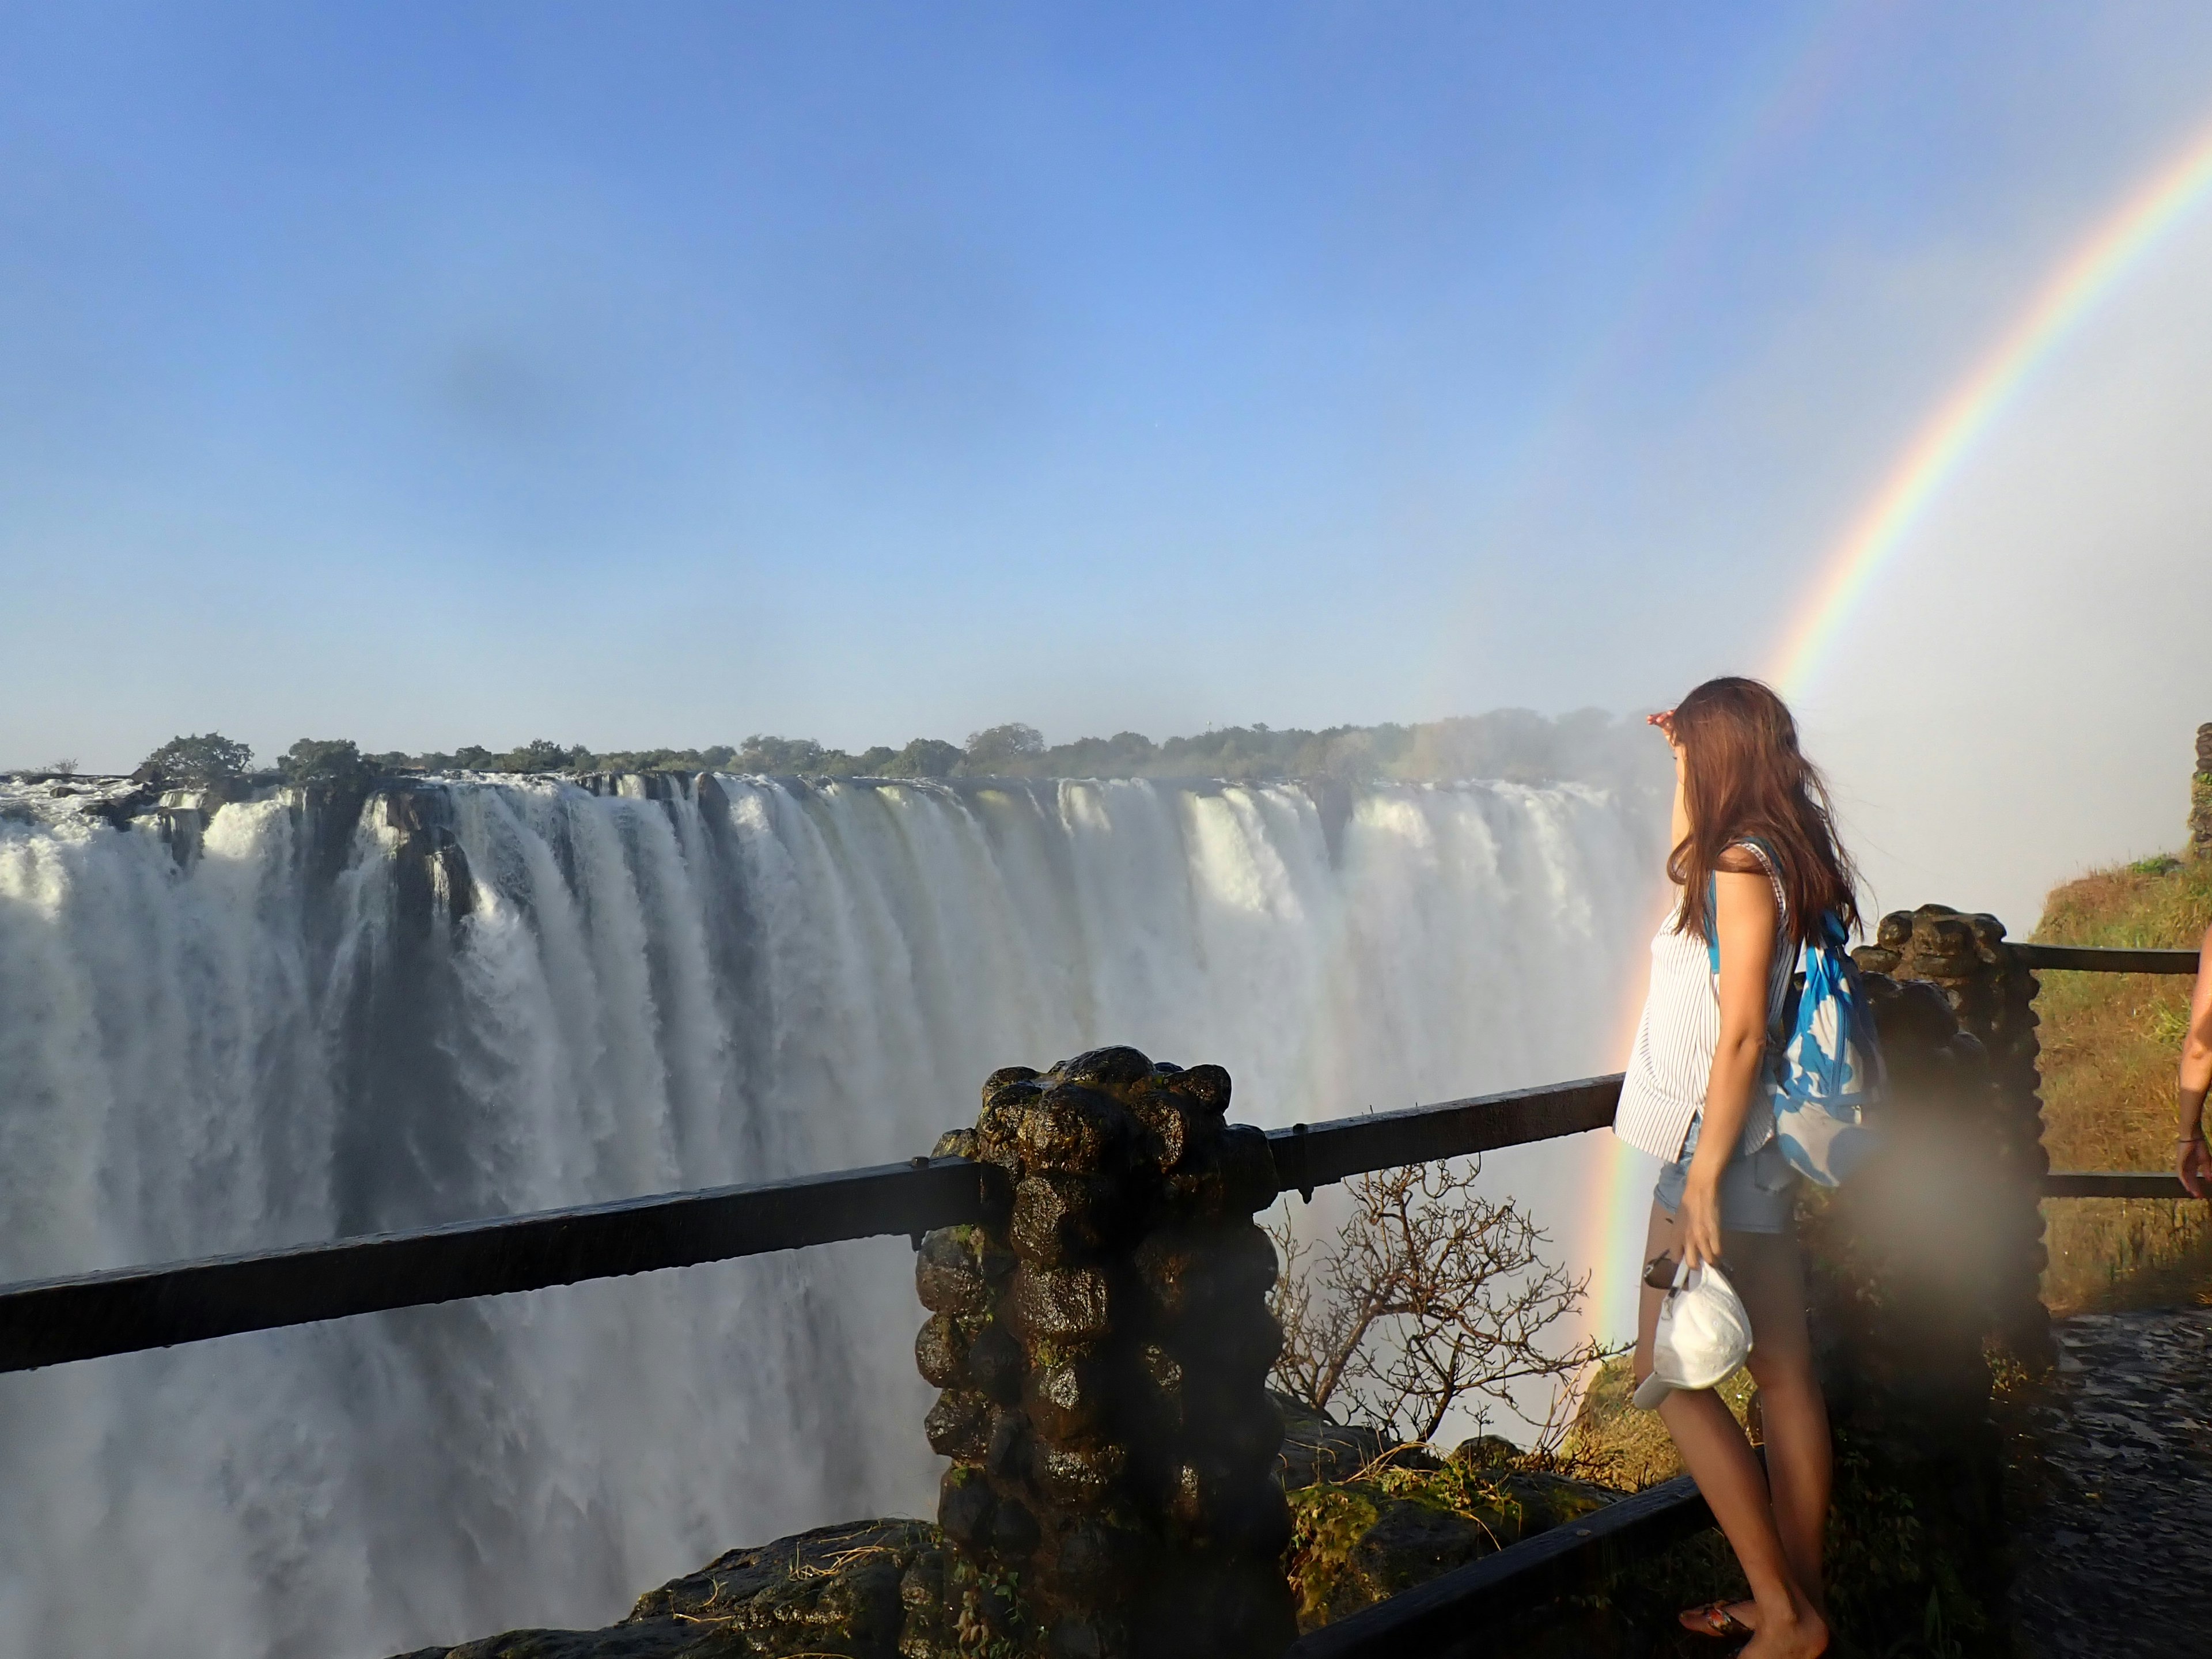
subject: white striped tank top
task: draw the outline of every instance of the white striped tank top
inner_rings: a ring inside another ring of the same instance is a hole
[[[1651,940],[1651,977],[1614,1120],[1613,1133],[1628,1145],[1670,1162],[1679,1157],[1692,1123],[1701,1113],[1721,1031],[1717,978],[1706,940],[1676,928],[1672,910]],[[1769,1029],[1784,1006],[1795,965],[1785,892],[1767,849],[1755,842],[1736,842],[1757,857],[1772,881],[1778,908],[1778,937],[1769,1000]],[[1768,1091],[1755,1088],[1742,1131],[1741,1151],[1753,1152],[1772,1137],[1774,1123]]]

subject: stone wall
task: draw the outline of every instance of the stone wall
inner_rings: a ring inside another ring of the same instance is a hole
[[[2191,782],[2191,805],[2189,823],[2189,851],[2197,858],[2212,858],[2212,722],[2199,726],[2196,742],[2196,763]]]
[[[2048,1318],[2040,1298],[2040,1276],[2045,1264],[2039,1183],[2050,1164],[2042,1147],[2035,975],[2018,963],[1997,918],[1932,904],[1884,916],[1874,943],[1853,952],[1861,970],[1904,984],[1926,985],[1938,993],[1959,1030],[1979,1043],[1987,1073],[1987,1089],[1916,1085],[1917,1045],[1937,1040],[1915,1023],[1888,1048],[1902,1070],[1893,1081],[1892,1117],[1924,1156],[1950,1167],[1957,1182],[1973,1189],[1972,1210],[1949,1204],[1974,1230],[1956,1246],[1970,1252],[1984,1328],[2029,1364],[2041,1364],[2049,1354]]]
[[[974,1158],[999,1172],[999,1210],[984,1224],[927,1234],[916,1270],[921,1300],[932,1314],[916,1340],[920,1370],[942,1392],[926,1424],[932,1447],[952,1461],[941,1487],[939,1520],[948,1541],[940,1585],[918,1587],[905,1651],[920,1658],[1005,1642],[1012,1651],[1073,1659],[1274,1659],[1296,1633],[1279,1558],[1289,1536],[1288,1509],[1272,1471],[1283,1431],[1264,1384],[1282,1340],[1265,1300],[1278,1268],[1271,1243],[1251,1218],[1276,1196],[1275,1170],[1262,1132],[1224,1121],[1231,1079],[1215,1065],[1182,1069],[1122,1047],[1079,1054],[1043,1073],[1017,1066],[991,1075],[975,1128],[948,1135],[938,1152]]]
[[[1805,1188],[1800,1211],[1813,1338],[1836,1443],[1835,1487],[1827,1548],[1832,1618],[1865,1651],[1919,1651],[1932,1620],[1946,1634],[1946,1653],[2001,1653],[2006,1561],[2002,1449],[1994,1421],[1985,1335],[2015,1308],[2008,1267],[2020,1254],[2012,1182],[2001,1171],[2011,1114],[1990,1050],[1954,1012],[1951,993],[1962,988],[1871,972],[1864,976],[1891,1074],[1881,1152],[1843,1188]],[[1897,922],[1917,927],[1920,944],[1959,943],[1950,926],[1971,921],[1939,912],[1885,921],[1881,933],[1896,944],[1863,949],[1861,958],[1917,955]]]

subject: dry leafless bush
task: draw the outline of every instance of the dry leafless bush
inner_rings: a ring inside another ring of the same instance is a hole
[[[1559,1441],[1571,1418],[1575,1383],[1610,1351],[1589,1340],[1562,1345],[1557,1328],[1579,1308],[1589,1281],[1544,1260],[1547,1237],[1512,1200],[1492,1201],[1474,1190],[1480,1159],[1461,1165],[1411,1166],[1357,1177],[1347,1183],[1354,1212],[1327,1244],[1297,1241],[1285,1212],[1268,1225],[1283,1262],[1272,1306],[1284,1329],[1285,1346],[1273,1376],[1277,1386],[1314,1408],[1372,1424],[1401,1440],[1430,1441],[1455,1407],[1469,1409],[1480,1427],[1499,1404],[1538,1430],[1540,1449]],[[1532,1418],[1516,1403],[1516,1389],[1531,1382],[1550,1383],[1549,1406],[1541,1418]]]

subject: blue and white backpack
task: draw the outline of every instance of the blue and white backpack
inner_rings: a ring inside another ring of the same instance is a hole
[[[1790,1165],[1814,1183],[1833,1188],[1850,1177],[1875,1149],[1879,1133],[1869,1117],[1884,1093],[1886,1078],[1876,1027],[1856,965],[1847,953],[1848,935],[1839,918],[1831,911],[1821,915],[1814,937],[1800,946],[1788,969],[1789,989],[1768,1002],[1775,1015],[1768,1034],[1765,1064],[1771,1099],[1776,1140]],[[1708,942],[1712,972],[1718,978],[1719,949],[1717,938]]]

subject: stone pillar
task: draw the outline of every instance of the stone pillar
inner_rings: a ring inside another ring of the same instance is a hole
[[[1990,1179],[1990,1212],[1977,1214],[1985,1237],[1989,1328],[2023,1362],[2039,1365],[2050,1357],[2049,1319],[2040,1299],[2040,1275],[2047,1261],[2040,1206],[2040,1181],[2050,1164],[2042,1147],[2035,978],[2005,942],[2003,924],[1986,913],[1967,915],[1933,904],[1883,917],[1875,944],[1853,952],[1863,970],[1933,987],[1941,993],[1960,1029],[1978,1042],[1986,1056],[1990,1088],[1976,1101],[1964,1100],[1954,1089],[1937,1093],[1966,1115],[1952,1124],[1945,1156],[1985,1161],[1986,1172],[1960,1169],[1960,1180],[1977,1186]],[[1911,1090],[1894,1091],[1908,1110],[1914,1109]]]
[[[2002,1450],[1991,1415],[1991,1371],[1983,1349],[2015,1248],[2007,1248],[2018,1206],[2013,1182],[1998,1168],[2002,1096],[1986,1048],[1962,1026],[1939,985],[1869,971],[1863,980],[1888,1063],[1890,1087],[1879,1152],[1841,1188],[1805,1189],[1799,1206],[1812,1334],[1837,1445],[1829,1559],[1850,1564],[1833,1583],[1832,1611],[1867,1650],[1918,1650],[1933,1607],[1950,1635],[2002,1628],[2006,1580]],[[1956,946],[1954,927],[1976,939],[1967,919],[1928,911],[1883,923],[1883,945],[1860,952],[1862,962],[1909,955],[1916,926]]]
[[[2199,726],[2196,741],[2196,763],[2191,782],[2191,804],[2189,823],[2189,850],[2192,857],[2202,859],[2212,858],[2212,722]]]
[[[1296,1636],[1293,1610],[1279,1559],[1290,1532],[1286,1505],[1271,1474],[1282,1428],[1264,1383],[1282,1339],[1266,1303],[1277,1268],[1272,1244],[1251,1218],[1278,1190],[1267,1139],[1258,1129],[1224,1122],[1231,1079],[1216,1065],[1181,1069],[1123,1047],[1079,1054],[1042,1074],[1018,1066],[990,1076],[976,1127],[948,1134],[938,1152],[971,1157],[1003,1172],[1000,1209],[984,1224],[927,1234],[917,1266],[918,1292],[931,1315],[916,1340],[919,1369],[942,1392],[926,1424],[932,1446],[953,1463],[942,1482],[939,1516],[949,1546],[934,1633],[908,1616],[908,1659],[981,1650],[993,1642],[1059,1659],[1275,1659]]]

